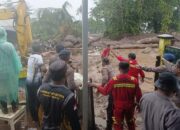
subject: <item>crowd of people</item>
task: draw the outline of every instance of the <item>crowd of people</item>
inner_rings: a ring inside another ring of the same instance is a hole
[[[128,58],[127,59],[117,54],[111,49],[110,45],[106,46],[108,47],[103,50],[101,55],[102,67],[102,80],[101,84],[89,83],[86,86],[96,88],[98,92],[104,95],[108,95],[107,118],[107,123],[106,130],[123,130],[126,125],[128,130],[136,130],[135,117],[135,111],[141,113],[143,124],[143,130],[180,130],[180,93],[179,89],[180,69],[180,60],[177,60],[175,56],[170,53],[165,53],[163,59],[164,65],[154,68],[142,66],[138,63],[135,53],[129,53]],[[78,114],[78,103],[75,97],[77,90],[79,89],[74,80],[74,69],[71,64],[70,60],[71,52],[65,48],[61,44],[57,44],[56,49],[56,53],[49,60],[49,64],[47,68],[44,63],[40,44],[32,44],[32,53],[28,58],[26,87],[27,89],[27,105],[32,119],[37,127],[43,130],[58,130],[69,127],[72,130],[81,130],[80,118]],[[0,28],[0,103],[4,114],[8,113],[7,105],[9,101],[12,105],[14,112],[18,109],[18,76],[22,67],[20,60],[16,51],[12,44],[7,41],[7,36],[6,31],[2,28]],[[143,95],[139,83],[144,81],[145,75],[144,71],[149,72],[156,72],[160,73],[158,78],[154,84],[156,91]],[[118,67],[119,71],[117,75],[115,73],[111,64],[111,59],[109,58],[111,54],[119,61]],[[175,65],[173,61],[177,61]]]
[[[151,68],[153,67],[148,67],[142,66],[137,62],[135,53],[129,53],[127,60],[121,56],[117,56],[115,52],[111,50],[109,44],[103,51],[101,55],[102,60],[103,64],[102,73],[102,84],[90,84],[91,87],[97,88],[98,92],[104,95],[109,95],[108,105],[107,110],[107,125],[106,130],[112,130],[112,122],[113,124],[114,130],[123,130],[126,125],[127,125],[128,130],[135,130],[135,120],[134,115],[135,111],[140,112],[143,122],[143,130],[180,130],[180,115],[179,117],[180,112],[179,108],[180,104],[179,77],[180,79],[180,59],[177,59],[176,64],[173,64],[176,59],[175,55],[168,53],[164,53],[163,59],[164,65],[157,67]],[[159,77],[156,81],[154,85],[156,91],[146,94],[142,95],[141,89],[139,86],[139,81],[144,82],[145,75],[143,71],[150,72],[155,72],[159,73]],[[119,74],[113,77],[109,74],[113,73],[111,68],[110,62],[108,58],[111,53],[116,57],[119,62],[120,60],[119,67]],[[106,68],[106,73],[104,72],[104,68]],[[106,67],[104,67],[104,63],[106,63]]]

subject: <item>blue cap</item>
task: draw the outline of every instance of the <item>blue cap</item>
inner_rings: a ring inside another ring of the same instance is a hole
[[[165,59],[170,62],[174,62],[176,58],[174,54],[170,53],[165,53],[163,57]]]

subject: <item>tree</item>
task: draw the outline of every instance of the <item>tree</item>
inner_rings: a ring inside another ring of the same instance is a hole
[[[71,6],[68,2],[65,2],[62,7],[62,8],[57,9],[55,8],[47,8],[39,9],[37,13],[37,19],[32,22],[32,30],[35,38],[39,38],[43,40],[48,40],[46,39],[54,38],[58,35],[62,35],[60,36],[63,37],[67,35],[68,34],[73,32],[72,28],[73,24],[73,18],[69,13],[67,9],[67,8]]]
[[[111,38],[118,38],[126,34],[137,34],[141,32],[153,30],[156,33],[163,32],[167,32],[173,29],[174,30],[178,31],[179,30],[180,20],[179,15],[180,7],[180,0],[172,0],[174,1],[166,0],[95,0],[96,7],[92,10],[91,15],[97,19],[104,19],[106,27],[105,36],[107,36]]]

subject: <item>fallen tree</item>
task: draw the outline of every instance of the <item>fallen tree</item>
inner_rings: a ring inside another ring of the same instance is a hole
[[[152,37],[150,38],[146,38],[136,41],[136,44],[158,44],[159,40],[157,37]]]
[[[113,47],[113,49],[144,49],[148,47],[152,48],[156,48],[159,46],[155,44],[147,45],[141,45],[143,44],[139,45],[137,44],[135,45],[124,45]]]

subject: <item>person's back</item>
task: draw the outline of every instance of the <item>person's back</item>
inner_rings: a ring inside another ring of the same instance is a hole
[[[38,81],[41,77],[42,79],[41,68],[42,64],[43,66],[43,59],[41,55],[39,54],[32,54],[28,59],[27,75],[27,80],[30,82],[34,81],[33,80],[37,82],[37,79]]]
[[[69,102],[73,102],[74,101],[73,98],[74,95],[67,87],[63,86],[58,86],[50,84],[43,84],[39,92],[39,99],[43,108],[44,112],[43,125],[43,129],[45,130],[50,128],[54,128],[55,129],[53,130],[60,129],[60,123],[62,122],[64,114],[63,112],[66,112],[68,109]],[[67,114],[69,113],[65,113]]]
[[[137,79],[129,75],[128,76],[129,67],[129,63],[125,62],[120,62],[119,64],[119,68],[120,74],[114,77],[105,85],[99,85],[93,84],[90,86],[97,88],[98,92],[99,92],[104,95],[106,95],[112,93],[113,101],[113,113],[114,129],[117,130],[123,130],[124,126],[124,119],[126,119],[127,127],[128,125],[128,130],[135,130],[134,113],[136,104],[138,104],[142,95],[141,91],[139,87]]]
[[[102,53],[101,54],[101,58],[106,58],[110,55],[110,51],[111,51],[110,45],[107,45],[107,47],[103,49]]]
[[[65,62],[61,60],[57,60],[50,65],[49,70],[51,74],[52,83],[44,84],[41,86],[38,92],[38,97],[43,109],[44,115],[43,117],[42,130],[60,130],[61,125],[64,120],[64,117],[65,115],[70,123],[70,125],[72,130],[81,130],[80,125],[77,113],[76,101],[75,100],[73,92],[71,92],[71,90],[65,86],[66,74],[67,70],[67,66]]]
[[[146,121],[147,122],[144,122],[143,130],[163,130],[167,129],[168,126],[169,128],[168,124],[170,125],[172,120],[172,123],[174,119],[171,117],[174,117],[179,116],[179,120],[180,120],[180,110],[176,109],[173,105],[171,101],[166,97],[156,92],[152,92],[154,93],[145,94],[142,98],[140,103],[144,105],[141,108],[142,112],[143,111],[142,115]]]
[[[161,74],[160,73],[159,79],[156,81],[155,86],[157,87],[157,91],[155,92],[146,94],[141,98],[140,105],[143,121],[143,130],[179,130],[180,128],[180,110],[176,108],[175,107],[173,103],[172,103],[170,99],[173,95],[178,89],[177,78],[170,73],[166,72]]]
[[[118,107],[122,107],[122,105],[124,109],[126,105],[127,107],[127,109],[132,106],[135,101],[135,97],[137,93],[136,92],[139,87],[138,84],[137,80],[133,77],[127,74],[122,74],[120,75],[119,75],[113,78],[113,82],[114,86],[112,90],[113,97],[114,101],[114,105]]]
[[[112,66],[111,67],[110,62],[108,58],[103,58],[102,61],[102,68],[101,72],[102,78],[102,85],[104,85],[109,82],[110,79],[111,81],[112,77],[113,79],[114,73]]]

